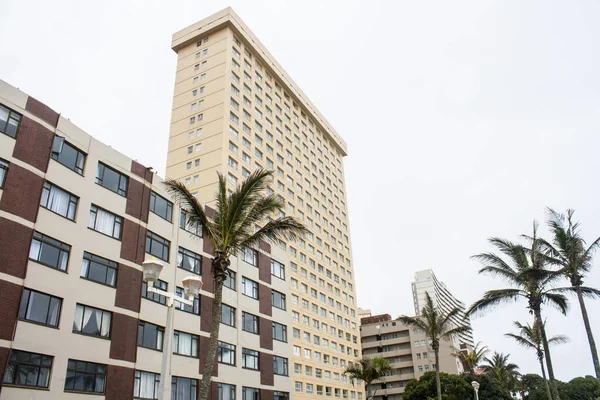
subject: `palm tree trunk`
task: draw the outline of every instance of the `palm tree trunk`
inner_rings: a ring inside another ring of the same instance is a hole
[[[597,379],[600,380],[600,363],[596,346],[595,342],[591,328],[587,311],[582,293],[580,286],[576,286],[577,294],[585,327],[587,335],[591,353]]]
[[[552,396],[554,400],[560,400],[560,395],[559,395],[554,375],[549,347],[544,324],[541,315],[541,311],[539,307],[534,310],[535,317],[538,323],[542,339],[548,372],[549,377]]]
[[[436,385],[438,400],[442,400],[441,385],[439,370],[439,349],[434,349],[435,351],[435,356],[436,366],[435,370],[436,374]]]
[[[206,359],[199,392],[198,400],[207,400],[210,392],[210,386],[212,374],[216,360],[216,356],[218,347],[219,332],[221,320],[222,294],[223,290],[223,281],[220,279],[215,279],[215,290],[213,304],[212,324],[210,337],[209,339]]]
[[[548,400],[552,400],[552,397],[549,384],[547,379],[544,365],[543,360],[543,356],[538,357],[538,358],[542,372],[542,377],[543,377],[546,388],[548,399]]]

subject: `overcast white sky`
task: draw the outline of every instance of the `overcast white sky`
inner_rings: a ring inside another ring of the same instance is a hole
[[[0,35],[3,39],[0,60],[0,78],[45,102],[98,139],[158,170],[164,176],[176,58],[170,47],[172,33],[227,6],[231,5],[348,143],[349,151],[345,164],[359,305],[378,313],[413,314],[410,285],[415,270],[430,268],[464,301],[470,304],[487,289],[503,287],[501,283],[476,275],[479,265],[468,258],[473,254],[490,250],[485,240],[492,235],[515,240],[520,233],[528,233],[533,219],[544,220],[544,207],[575,208],[588,240],[600,235],[598,192],[600,105],[600,2],[596,1],[307,1],[132,1],[0,0]],[[549,333],[570,335],[573,343],[555,348],[553,355],[557,377],[562,380],[594,372],[578,306],[574,303],[568,318],[547,311]],[[534,355],[518,348],[501,334],[512,330],[511,320],[529,321],[523,302],[474,321],[475,337],[496,351],[509,352],[524,372],[540,373]],[[587,302],[598,343],[600,339],[599,302]],[[600,254],[594,272],[586,282],[600,288]]]

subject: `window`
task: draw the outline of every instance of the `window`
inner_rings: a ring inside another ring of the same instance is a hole
[[[63,271],[66,271],[70,252],[71,246],[38,232],[34,232],[29,254],[29,259],[33,260],[39,263],[49,267]]]
[[[243,348],[242,353],[242,367],[248,369],[259,370],[259,351]]]
[[[259,389],[247,387],[243,387],[242,390],[242,400],[260,400],[260,393]]]
[[[10,352],[8,363],[3,381],[4,385],[12,385],[33,387],[42,388],[48,388],[49,384],[50,374],[53,362],[53,357],[51,356],[12,349]]]
[[[173,353],[176,354],[183,355],[193,357],[198,357],[198,352],[199,336],[191,334],[178,331],[174,331]]]
[[[303,390],[303,383],[301,382],[295,382],[295,391],[298,392],[302,392]]]
[[[283,280],[285,280],[285,268],[284,264],[281,263],[274,260],[271,260],[271,274]]]
[[[256,250],[249,248],[245,248],[240,251],[242,260],[254,266],[258,266],[258,254]]]
[[[66,391],[83,392],[100,393],[104,393],[105,389],[106,375],[106,365],[76,360],[69,359],[68,362],[64,390]]]
[[[170,242],[166,239],[148,230],[146,240],[146,253],[150,254],[164,261],[169,262]]]
[[[73,220],[75,219],[75,215],[78,203],[78,198],[70,193],[54,185],[45,180],[41,200],[41,206],[68,219]],[[2,185],[2,181],[0,177],[0,188]]]
[[[277,356],[273,356],[273,370],[274,374],[279,375],[287,376],[289,375],[288,368],[288,359],[286,358],[281,357]]]
[[[118,264],[110,260],[92,254],[84,251],[81,273],[81,277],[85,279],[110,286],[115,287],[116,283],[117,272]]]
[[[196,221],[190,221],[189,214],[188,212],[182,209],[180,212],[180,228],[184,230],[197,236],[202,236],[202,226]]]
[[[179,302],[175,302],[175,308],[187,312],[198,315],[200,315],[200,300],[199,296],[195,296],[193,300],[193,306],[189,306],[185,304]],[[187,298],[184,289],[181,287],[176,287],[176,295]]]
[[[196,400],[197,396],[197,387],[198,381],[195,379],[173,376],[171,380],[171,399],[182,400]]]
[[[157,399],[159,391],[160,375],[155,373],[136,370],[135,372],[134,387],[134,398],[139,399]]]
[[[228,165],[235,170],[237,170],[238,166],[238,162],[231,157],[229,157],[228,160]]]
[[[128,183],[128,177],[107,166],[99,161],[97,171],[96,183],[120,195],[125,197],[127,195]]]
[[[122,227],[123,221],[121,217],[100,208],[92,204],[90,210],[90,216],[88,224],[88,228],[119,240],[121,239]]]
[[[236,272],[231,270],[228,270],[227,278],[225,280],[223,284],[225,288],[226,287],[235,291],[236,289]]]
[[[163,218],[170,222],[172,222],[173,203],[162,197],[152,190],[150,200],[150,211]]]
[[[258,283],[249,279],[245,277],[242,277],[242,293],[245,295],[255,299],[258,299]]]
[[[222,304],[222,312],[221,323],[222,323],[229,326],[235,327],[235,308],[225,304]]]
[[[273,290],[272,291],[272,306],[283,310],[286,310],[286,295],[277,291]]]
[[[79,304],[77,304],[72,328],[73,332],[106,338],[110,337],[111,322],[113,313],[96,308]]]
[[[239,117],[232,112],[230,112],[230,120],[237,125],[239,122]]]
[[[147,291],[147,284],[144,280],[142,283],[142,297],[155,302],[160,303],[158,304],[166,305],[166,297],[162,295],[155,293]],[[153,283],[155,288],[167,291],[168,286],[167,282],[163,281],[160,279]]]
[[[31,322],[37,323],[54,327],[58,327],[62,303],[62,299],[40,292],[25,288],[23,290],[18,316],[20,319]]]
[[[140,321],[139,325],[138,336],[138,346],[156,350],[162,351],[164,331],[164,328],[144,321]]]
[[[9,167],[9,163],[6,161],[2,159],[0,159],[0,189],[3,188],[6,176],[8,172]]]
[[[18,113],[9,109],[9,108],[0,105],[0,132],[1,132],[13,138],[16,137],[20,121],[22,116]]]
[[[202,257],[198,254],[180,247],[179,246],[178,257],[178,267],[185,270],[192,272],[196,274],[201,275],[201,269]]]
[[[225,342],[219,341],[218,344],[218,362],[221,363],[231,365],[235,365],[236,355],[236,346]]]
[[[272,335],[274,340],[282,341],[283,342],[287,342],[287,326],[276,322],[272,322]]]

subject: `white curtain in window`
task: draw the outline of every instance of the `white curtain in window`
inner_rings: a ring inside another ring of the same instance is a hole
[[[103,312],[103,317],[101,330],[101,334],[104,338],[109,336],[109,331],[111,323],[111,313],[109,312]]]
[[[95,230],[110,236],[113,236],[113,229],[115,217],[111,214],[101,209],[97,209],[96,213],[96,217]]]
[[[83,309],[84,308],[79,305],[76,306],[75,314],[74,318],[73,329],[79,332],[82,330]]]
[[[37,260],[38,258],[41,247],[41,243],[38,240],[34,239],[33,238],[32,243],[30,249],[29,258],[31,258]]]
[[[179,347],[179,353],[187,355],[192,355],[191,343],[192,341],[191,335],[184,333],[180,332],[179,335],[179,341],[178,339]]]
[[[140,374],[139,397],[146,399],[156,399],[155,395],[158,391],[155,382],[155,374],[146,372],[139,372]]]
[[[61,215],[67,216],[69,207],[70,195],[64,191],[52,186],[49,192],[49,196],[47,204],[47,208]]]
[[[83,316],[83,327],[86,328],[92,319],[93,314],[94,314],[93,310],[89,308],[85,308]],[[82,307],[78,305],[77,307]]]

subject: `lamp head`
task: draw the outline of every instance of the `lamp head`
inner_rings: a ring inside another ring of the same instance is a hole
[[[185,292],[188,297],[194,297],[198,295],[202,286],[203,282],[201,278],[196,276],[188,276],[182,280],[182,284]]]
[[[153,258],[147,260],[142,263],[143,274],[143,278],[148,284],[153,285],[155,281],[157,281],[163,268],[163,263]]]
[[[480,384],[476,381],[472,381],[471,384],[476,392],[477,390],[478,392],[478,390],[480,386]]]

